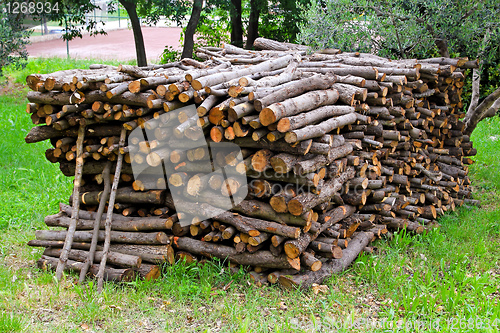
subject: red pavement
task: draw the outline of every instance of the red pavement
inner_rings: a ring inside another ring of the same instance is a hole
[[[109,59],[124,60],[136,59],[135,46],[132,30],[126,29],[109,31],[107,35],[101,35],[93,37],[86,35],[81,39],[76,39],[69,42],[69,47],[70,57],[75,58]],[[142,29],[146,50],[147,58],[153,62],[157,62],[166,45],[168,45],[180,50],[181,46],[179,42],[180,34],[183,28],[171,28],[143,27]],[[61,39],[34,43],[26,47],[30,56],[39,57],[66,57],[66,42]]]

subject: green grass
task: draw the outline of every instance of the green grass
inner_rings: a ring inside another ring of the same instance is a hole
[[[31,126],[31,121],[28,115],[23,111],[26,101],[22,98],[6,96],[0,96],[0,128],[3,138],[0,142],[0,149],[2,153],[2,160],[0,166],[0,186],[2,190],[0,194],[0,229],[10,228],[19,229],[31,228],[38,225],[45,215],[51,212],[62,196],[69,197],[70,191],[70,181],[60,173],[56,164],[52,164],[43,158],[45,149],[49,148],[50,142],[44,142],[28,145],[24,143],[24,137]]]
[[[16,316],[12,313],[0,313],[0,332],[21,332],[25,331],[25,319],[22,318],[18,316]]]
[[[328,280],[329,293],[316,295],[310,291],[287,291],[275,286],[257,288],[250,284],[243,271],[231,275],[224,262],[216,261],[197,266],[181,264],[164,267],[163,278],[150,282],[137,280],[127,284],[105,284],[103,295],[97,295],[92,281],[80,287],[74,284],[75,276],[71,275],[59,284],[54,282],[53,274],[38,270],[35,264],[42,250],[26,247],[26,242],[34,237],[35,229],[45,228],[42,217],[58,211],[58,201],[66,202],[70,194],[71,180],[61,176],[58,167],[46,161],[43,154],[49,143],[25,144],[23,138],[32,125],[25,110],[24,90],[11,96],[0,95],[0,155],[0,332],[79,332],[89,330],[108,332],[170,332],[174,331],[219,332],[331,332],[393,332],[388,323],[403,325],[401,331],[450,332],[497,332],[494,326],[489,329],[476,329],[479,323],[491,324],[500,317],[500,190],[500,121],[498,117],[481,123],[472,138],[478,151],[476,162],[470,169],[476,197],[482,199],[482,208],[463,208],[440,219],[441,228],[426,235],[411,235],[397,232],[390,242],[384,240],[374,243],[378,250],[372,255],[363,255],[346,271]],[[49,72],[74,66],[82,67],[98,61],[73,62],[46,59],[28,64],[32,71]],[[373,320],[373,325],[353,327],[352,323],[359,323]],[[10,72],[17,79],[30,72]],[[419,330],[410,329],[410,324],[418,322],[422,325]],[[380,324],[387,320],[385,329]],[[470,319],[477,321],[472,326]]]
[[[33,74],[39,74],[52,73],[56,71],[79,68],[83,69],[87,69],[90,64],[106,64],[110,65],[129,64],[135,65],[137,61],[133,60],[126,61],[90,59],[58,58],[30,58],[23,69],[19,70],[13,66],[4,67],[5,75],[13,79],[17,83],[25,83],[26,76]]]

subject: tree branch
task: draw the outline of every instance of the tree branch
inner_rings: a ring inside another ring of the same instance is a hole
[[[470,135],[476,127],[479,122],[483,119],[485,115],[496,101],[496,100],[500,98],[500,86],[494,92],[484,99],[482,103],[479,104],[479,106],[470,112],[467,112],[464,120],[465,124],[465,134]]]
[[[460,20],[460,22],[461,22],[468,18],[471,14],[475,12],[477,8],[477,2],[468,12],[464,14]]]
[[[401,57],[406,58],[406,55],[402,47],[402,46],[399,34],[398,29],[396,25],[395,19],[393,14],[391,10],[391,12],[390,15],[392,24],[393,24],[397,40],[398,44],[399,52],[400,50]]]
[[[377,16],[381,17],[385,17],[389,16],[393,19],[396,18],[401,21],[415,20],[418,23],[424,24],[426,29],[430,33],[434,40],[434,42],[439,51],[440,55],[443,57],[449,58],[450,56],[446,39],[439,37],[435,32],[434,28],[428,22],[421,18],[417,17],[403,16],[395,15],[391,13],[382,11],[380,8],[373,6],[369,6],[374,11]]]
[[[479,101],[480,93],[480,77],[479,72],[477,68],[473,68],[472,83],[472,91],[471,102],[467,112],[468,113],[472,112],[478,105]]]
[[[500,108],[500,98],[496,100],[489,109],[485,112],[483,118],[480,120],[484,120],[483,119],[495,116],[498,111]]]

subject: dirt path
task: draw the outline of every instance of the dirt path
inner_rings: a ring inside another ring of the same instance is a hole
[[[112,59],[123,60],[136,59],[134,40],[132,30],[126,29],[110,31],[107,35],[102,35],[91,37],[87,35],[80,39],[76,39],[69,42],[70,57],[75,58]],[[179,39],[182,28],[171,28],[143,27],[142,30],[145,43],[147,58],[154,62],[158,60],[166,45],[172,46],[176,49],[181,49]],[[26,47],[30,56],[39,57],[66,57],[66,43],[61,39],[34,43]]]

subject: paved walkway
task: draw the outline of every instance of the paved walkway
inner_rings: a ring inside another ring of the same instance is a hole
[[[109,59],[124,60],[136,59],[134,38],[132,30],[126,29],[109,31],[107,35],[100,35],[93,37],[86,35],[81,39],[78,38],[69,42],[69,47],[70,57],[75,58]],[[145,45],[147,58],[153,62],[157,62],[166,45],[172,46],[180,51],[181,47],[179,40],[182,28],[172,27],[142,27],[142,29]],[[33,43],[26,47],[30,56],[39,57],[66,57],[66,42],[61,39]]]

